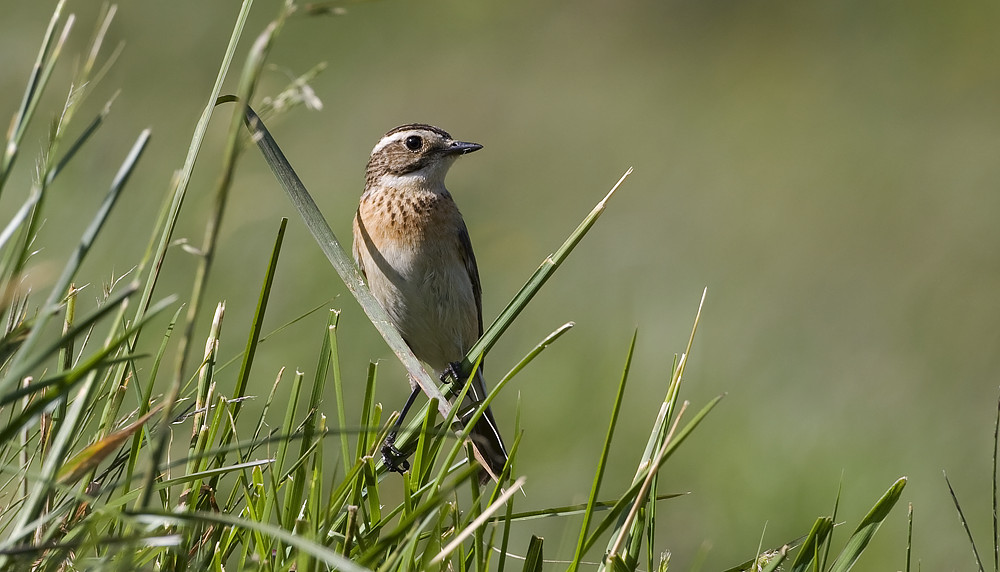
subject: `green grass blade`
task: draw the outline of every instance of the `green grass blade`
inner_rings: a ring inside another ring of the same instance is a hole
[[[34,187],[28,197],[9,222],[0,234],[0,248],[4,247],[15,233],[21,227],[31,211],[38,202],[41,196],[40,188]]]
[[[233,398],[239,398],[245,396],[252,366],[261,335],[263,323],[275,276],[280,252],[287,225],[288,218],[281,218],[271,255],[261,288],[251,325],[251,329],[233,393]],[[241,406],[241,401],[233,405],[233,417],[238,416]]]
[[[39,343],[45,330],[44,326],[53,312],[68,290],[69,286],[111,211],[149,140],[150,133],[148,129],[142,132],[125,159],[112,183],[111,188],[81,238],[76,248],[69,258],[59,279],[55,282],[31,332],[10,366],[10,370],[18,372],[20,363],[32,355],[34,347]],[[20,377],[14,377],[8,373],[0,381],[0,394],[7,394],[20,381]]]
[[[992,489],[991,493],[992,501],[993,544],[994,560],[994,572],[1000,572],[1000,523],[998,523],[998,449],[1000,449],[1000,400],[998,400],[997,414],[995,422],[994,435],[993,461],[992,474]],[[911,517],[912,515],[912,504],[911,506]]]
[[[84,130],[80,136],[76,138],[62,158],[51,167],[48,171],[45,178],[45,185],[47,186],[51,184],[62,170],[97,130],[101,125],[109,113],[112,101],[110,99],[105,106]]]
[[[188,348],[197,318],[201,310],[202,300],[215,257],[219,233],[231,190],[238,158],[242,149],[241,130],[242,110],[238,107],[231,118],[222,163],[222,171],[215,188],[212,207],[206,221],[202,243],[198,250],[199,255],[188,306],[188,311],[179,340],[179,345],[176,355],[176,375],[180,376],[184,374],[188,357]],[[272,43],[289,12],[287,8],[281,10],[277,19],[269,24],[252,45],[244,64],[237,92],[241,101],[250,101],[254,92]]]
[[[370,441],[374,438],[378,422],[374,414],[376,408],[375,397],[375,390],[377,371],[377,364],[370,361],[367,372],[365,393],[360,421],[361,425],[358,437],[355,462],[363,455],[367,452],[370,446]]]
[[[514,513],[504,517],[494,517],[491,522],[498,522],[504,520],[512,522],[527,521],[547,518],[560,517],[569,517],[583,514],[589,508],[587,503],[580,504],[560,506]],[[592,512],[600,512],[610,510],[615,506],[618,501],[597,501],[592,508]],[[655,500],[658,501],[671,499],[687,495],[689,493],[673,493],[655,496]]]
[[[330,364],[333,369],[333,375],[338,421],[338,430],[340,435],[341,455],[342,462],[345,472],[350,468],[352,460],[349,446],[348,435],[346,430],[347,426],[339,345],[337,337],[340,311],[331,311],[331,316],[328,325],[327,343],[329,347],[329,360],[324,359],[324,364]]]
[[[461,371],[471,371],[472,364],[479,356],[487,353],[544,284],[593,226],[604,211],[609,200],[628,176],[632,173],[632,168],[629,168],[607,194],[582,221],[555,253],[546,258],[480,338],[466,354],[461,366]]]
[[[522,571],[527,572],[542,572],[544,560],[543,555],[543,543],[544,539],[533,534],[530,540]]]
[[[43,93],[52,70],[73,23],[73,16],[68,17],[59,40],[55,41],[55,31],[65,5],[65,0],[60,0],[54,10],[33,67],[31,75],[20,106],[11,125],[10,136],[5,145],[3,154],[0,158],[0,191],[3,188],[20,148],[20,143]],[[53,50],[53,41],[57,42]]]
[[[34,355],[27,358],[16,368],[11,367],[8,371],[8,376],[22,379],[28,376],[31,371],[59,352],[71,340],[75,339],[126,301],[138,289],[134,284],[130,286],[109,299],[106,303],[84,319],[77,322],[61,337],[44,348],[37,351]],[[17,399],[33,392],[31,385],[24,387],[17,387],[3,394],[0,398],[0,406],[8,405]]]
[[[913,506],[910,502],[908,507],[907,532],[907,539],[905,565],[904,572],[910,572],[911,568],[912,546],[913,518]]]
[[[883,522],[897,502],[908,480],[904,477],[897,480],[875,504],[856,529],[839,555],[830,568],[830,572],[847,572],[853,567]]]
[[[201,150],[222,84],[227,76],[253,2],[252,0],[243,0],[240,10],[207,103],[196,125],[183,165],[176,175],[171,193],[156,227],[160,231],[152,236],[143,259],[138,268],[140,276],[149,266],[150,272],[144,285],[142,296],[136,312],[136,320],[140,319],[150,304],[179,216],[187,191],[197,158]],[[164,413],[169,416],[172,404],[178,396],[172,390]]]
[[[257,114],[247,105],[246,112],[246,122],[275,177],[284,189],[317,243],[348,289],[357,300],[373,324],[402,363],[409,374],[428,397],[438,399],[440,413],[444,416],[448,414],[449,402],[439,390],[391,323],[387,313],[370,293],[359,271],[332,231],[302,182]],[[223,97],[220,101],[233,101]]]
[[[343,572],[369,572],[371,570],[344,557],[327,547],[305,538],[296,535],[288,530],[264,522],[245,519],[223,513],[209,512],[200,512],[178,513],[149,511],[132,515],[152,527],[166,526],[173,524],[194,526],[206,522],[211,522],[253,531],[271,537],[300,551],[307,553],[313,557]]]
[[[820,517],[815,522],[812,528],[804,541],[798,554],[792,563],[791,572],[806,572],[815,566],[820,556],[820,551],[833,529],[834,524],[830,517]]]
[[[649,466],[641,475],[644,480],[648,471],[658,470],[704,419],[713,408],[722,400],[723,396],[717,396],[699,411],[671,441],[667,442],[661,450],[658,464]],[[631,486],[622,497],[615,504],[608,514],[594,530],[584,546],[584,552],[588,551],[596,542],[602,533],[611,526],[612,521],[618,519],[625,508],[631,505],[637,497],[643,485],[643,479]]]
[[[574,557],[569,569],[572,572],[577,569],[585,552],[589,525],[597,499],[610,453],[611,444],[617,424],[621,408],[638,332],[636,330],[633,334],[629,347],[623,372],[621,376],[617,393],[613,407],[608,429],[587,505]]]

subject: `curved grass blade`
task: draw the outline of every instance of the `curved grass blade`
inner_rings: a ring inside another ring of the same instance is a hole
[[[791,572],[806,572],[815,566],[816,562],[820,556],[820,551],[833,529],[834,524],[832,518],[828,517],[820,517],[815,522],[813,526],[802,545],[801,549],[792,563]]]
[[[558,267],[569,255],[603,213],[609,200],[632,171],[631,166],[621,177],[608,193],[594,208],[568,237],[555,253],[546,258],[475,344],[467,353],[461,364],[461,371],[471,371],[472,364],[479,356],[487,353]]]
[[[409,374],[428,397],[438,399],[441,416],[447,416],[450,403],[438,389],[390,321],[387,313],[371,294],[359,271],[330,228],[311,196],[258,115],[249,105],[245,108],[245,121],[274,175],[284,189],[317,243],[348,289],[362,307],[373,324],[402,363]],[[219,97],[218,103],[237,101],[233,96]]]
[[[903,477],[896,481],[876,503],[858,526],[830,568],[830,572],[847,572],[853,567],[883,522],[897,502],[907,482],[907,478]]]

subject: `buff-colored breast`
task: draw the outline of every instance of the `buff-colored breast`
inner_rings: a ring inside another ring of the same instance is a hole
[[[457,207],[447,192],[419,192],[389,188],[371,189],[363,195],[354,224],[354,254],[373,294],[380,302],[416,356],[438,371],[461,359],[479,334],[479,311],[465,247],[459,237],[465,227]]]

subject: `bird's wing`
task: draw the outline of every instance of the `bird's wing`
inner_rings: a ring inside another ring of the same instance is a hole
[[[462,223],[458,235],[462,258],[465,264],[472,286],[476,306],[478,322],[478,336],[482,336],[483,332],[482,303],[482,289],[477,264],[472,246],[471,239],[466,226]]]

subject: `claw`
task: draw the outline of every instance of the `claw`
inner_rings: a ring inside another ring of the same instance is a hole
[[[395,431],[387,436],[381,450],[384,465],[390,471],[402,474],[410,469],[410,464],[406,459],[406,455],[395,446],[394,443],[396,436]]]
[[[449,363],[448,367],[443,370],[440,375],[439,378],[442,383],[451,383],[452,379],[458,381],[462,379],[461,362],[457,361]]]

